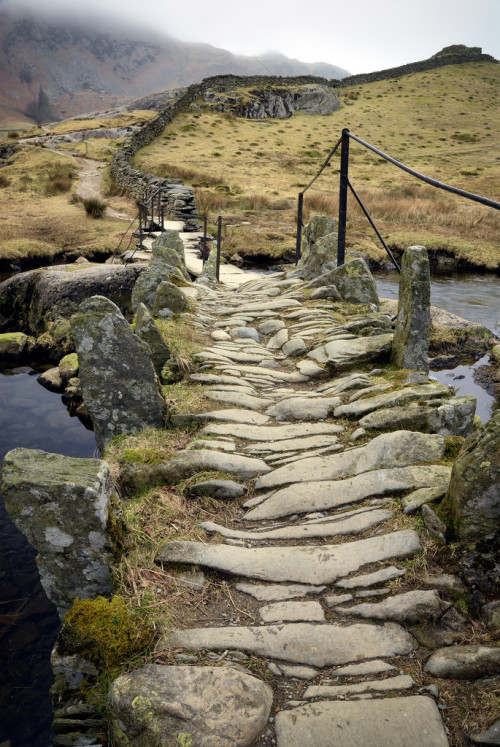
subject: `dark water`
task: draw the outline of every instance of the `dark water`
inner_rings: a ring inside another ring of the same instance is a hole
[[[495,336],[500,337],[500,276],[492,274],[456,273],[451,272],[431,275],[431,303],[449,312],[465,318],[469,321],[481,324],[493,332]],[[444,384],[452,385],[458,395],[471,394],[477,397],[476,413],[484,424],[491,416],[493,411],[494,399],[486,390],[475,381],[474,376],[476,369],[489,363],[489,356],[485,356],[479,360],[469,365],[459,365],[454,368],[432,371],[432,377]],[[398,299],[399,275],[396,271],[382,271],[374,273],[380,297]]]
[[[96,447],[94,433],[86,429],[76,417],[70,417],[60,395],[47,390],[37,382],[38,373],[28,366],[0,371],[0,464],[6,452],[17,447],[37,449],[74,457],[92,457]]]

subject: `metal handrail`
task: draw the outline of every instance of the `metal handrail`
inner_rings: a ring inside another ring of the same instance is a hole
[[[153,223],[154,211],[154,205],[153,200],[158,196],[160,201],[159,195],[163,191],[163,187],[159,187],[148,197],[147,192],[142,202],[139,202],[139,212],[133,219],[121,237],[118,245],[115,250],[114,255],[118,254],[119,250],[124,239],[134,224],[139,220],[139,232],[140,232],[138,244],[127,261],[129,262],[132,260],[135,253],[142,244],[142,208],[146,208],[146,213],[145,220],[147,221],[148,208],[151,203],[152,207],[152,213],[151,220]],[[164,213],[163,209],[160,205],[159,208],[162,230],[164,225]],[[126,251],[131,245],[133,236],[132,236],[125,250]]]
[[[392,253],[382,237],[369,213],[351,184],[348,174],[349,156],[349,140],[352,139],[389,162],[413,176],[430,185],[495,209],[500,209],[500,203],[490,199],[452,186],[427,176],[407,166],[350,132],[348,128],[344,128],[340,138],[315,176],[298,196],[297,230],[296,249],[296,265],[301,255],[301,239],[303,223],[302,219],[304,194],[321,174],[341,144],[338,231],[337,266],[343,265],[345,261],[345,244],[347,213],[347,193],[349,189],[352,193],[395,267],[400,273],[400,268]]]

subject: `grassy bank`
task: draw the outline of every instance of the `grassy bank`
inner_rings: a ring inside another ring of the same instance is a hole
[[[203,107],[178,117],[153,143],[142,150],[135,159],[135,167],[164,176],[178,176],[196,188],[198,208],[213,220],[219,213],[225,216],[224,252],[228,254],[284,256],[294,248],[297,194],[315,174],[345,127],[401,161],[433,178],[496,200],[500,199],[500,163],[497,155],[500,118],[497,103],[500,67],[490,62],[453,66],[342,90],[342,109],[325,117],[297,114],[286,120],[244,120]],[[351,150],[350,178],[391,248],[402,249],[413,243],[424,243],[432,252],[449,254],[478,267],[492,269],[500,267],[498,240],[500,217],[496,211],[431,188],[418,181],[353,142]],[[335,156],[322,177],[305,195],[305,221],[314,213],[337,214],[339,158]],[[376,261],[385,257],[360,210],[350,198],[347,242],[350,249],[364,251]]]

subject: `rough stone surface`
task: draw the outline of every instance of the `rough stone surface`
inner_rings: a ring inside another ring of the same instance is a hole
[[[345,589],[364,588],[388,581],[405,575],[407,569],[399,569],[393,566],[390,566],[371,573],[359,575],[352,578],[339,580],[336,585]]]
[[[296,622],[300,621],[315,622],[325,622],[325,614],[319,602],[313,601],[307,602],[278,602],[273,604],[269,604],[260,609],[259,613],[262,620],[267,623],[284,622]]]
[[[288,357],[297,357],[304,354],[309,350],[303,339],[298,337],[294,337],[287,342],[282,346],[282,352]]]
[[[170,351],[161,333],[148,310],[143,303],[139,303],[136,312],[135,334],[144,342],[148,345],[150,352],[154,368],[158,376],[161,375],[164,364],[170,357]]]
[[[264,335],[274,334],[285,327],[285,323],[279,319],[269,319],[259,324],[258,329],[259,332]]]
[[[341,400],[337,397],[322,398],[290,397],[279,402],[266,410],[266,414],[272,416],[278,421],[313,421],[326,419],[331,412],[340,404]]]
[[[403,512],[408,515],[415,513],[422,505],[440,501],[446,493],[448,488],[448,484],[443,484],[436,487],[420,488],[402,499]]]
[[[270,339],[267,344],[267,348],[270,350],[279,350],[288,340],[288,330],[285,328],[280,328]]]
[[[425,248],[421,246],[412,246],[405,251],[401,265],[398,311],[392,351],[392,362],[400,368],[421,371],[428,371],[428,359],[430,324],[430,273],[428,256]]]
[[[264,425],[260,426],[235,423],[227,424],[212,423],[208,425],[203,429],[202,433],[207,434],[223,436],[232,436],[253,441],[272,442],[291,439],[305,439],[316,435],[327,434],[336,434],[341,432],[345,429],[340,425],[329,423],[313,423],[305,422],[300,424],[294,424],[278,426],[274,426]]]
[[[325,586],[317,586],[298,584],[268,584],[264,585],[258,584],[241,583],[236,585],[237,590],[250,595],[260,601],[276,601],[280,600],[306,596],[308,594],[318,594],[325,590]]]
[[[419,487],[444,484],[448,484],[451,471],[450,467],[430,465],[426,467],[418,466],[370,471],[345,480],[333,480],[311,481],[293,484],[276,491],[259,506],[246,514],[243,518],[250,521],[275,518],[292,514],[333,508],[372,497]]]
[[[367,681],[343,685],[335,685],[331,686],[325,685],[308,686],[303,696],[306,699],[318,697],[342,697],[351,694],[363,692],[383,692],[393,690],[400,690],[409,689],[415,685],[413,678],[407,675],[402,675],[380,680]]]
[[[500,599],[489,603],[483,606],[481,610],[481,616],[483,620],[488,627],[493,630],[500,630]]]
[[[64,390],[64,381],[62,377],[58,366],[45,371],[39,375],[37,379],[40,384],[50,391],[56,392],[60,392]]]
[[[466,441],[454,463],[448,493],[446,500],[450,502],[458,535],[463,540],[477,539],[498,531],[500,516],[500,410],[497,410],[486,424]]]
[[[159,389],[154,369],[149,354],[149,348],[135,336],[117,306],[103,296],[94,296],[83,303],[70,321],[80,364],[80,379],[85,405],[93,423],[98,447],[102,453],[106,444],[117,435],[139,431],[147,427],[163,427],[165,420],[165,402]]]
[[[453,394],[453,390],[450,386],[434,383],[411,387],[406,387],[402,389],[372,396],[345,404],[340,406],[335,412],[335,417],[360,417],[377,409],[385,407],[390,408],[389,413],[389,417],[397,405],[403,405],[416,400],[419,401],[430,400]],[[363,417],[360,421],[360,425],[365,428],[370,427],[370,419]]]
[[[472,394],[459,397],[452,397],[447,400],[435,400],[425,405],[413,403],[403,407],[394,407],[369,413],[360,420],[360,425],[366,429],[383,430],[397,430],[412,427],[422,432],[437,433],[444,436],[453,435],[467,437],[473,429],[476,406],[476,399]]]
[[[143,302],[148,309],[152,311],[157,289],[161,282],[166,281],[171,282],[173,277],[180,281],[190,281],[190,277],[185,267],[184,258],[184,248],[183,243],[177,231],[165,231],[155,241],[152,248],[153,256],[151,261],[134,286],[132,297],[132,305],[135,310],[139,302]]]
[[[333,284],[337,289],[340,295],[345,302],[357,304],[374,304],[378,310],[379,304],[379,300],[375,282],[365,261],[361,258],[355,258],[335,269],[331,274]]]
[[[437,591],[412,591],[397,595],[376,603],[364,603],[348,608],[337,607],[336,611],[340,614],[357,617],[395,621],[413,624],[430,620],[437,618],[447,607],[440,599]]]
[[[488,729],[484,732],[480,734],[470,736],[473,743],[481,745],[500,745],[500,720],[498,720]]]
[[[151,664],[143,668],[121,676],[111,684],[108,702],[110,713],[111,734],[115,744],[125,747],[177,747],[181,744],[191,744],[206,747],[250,747],[266,725],[269,716],[273,698],[271,689],[257,678],[232,668],[207,667],[167,666]],[[184,734],[186,742],[179,741]]]
[[[276,717],[277,747],[328,747],[333,744],[337,747],[352,747],[356,745],[367,747],[448,747],[448,742],[438,710],[433,700],[425,696],[387,698],[382,700],[318,702],[290,710],[279,712]]]
[[[377,626],[365,624],[356,624],[346,627],[327,624],[301,623],[258,627],[217,628],[209,629],[202,628],[177,631],[165,637],[160,644],[190,648],[218,650],[235,649],[290,662],[322,667],[335,664],[342,664],[366,658],[384,657],[410,653],[414,647],[411,637],[402,627],[393,623]]]
[[[302,232],[302,255],[294,272],[303,278],[311,279],[336,267],[338,237],[335,231],[335,222],[332,218],[325,216],[313,216]]]
[[[364,337],[349,339],[341,339],[333,340],[310,351],[307,356],[321,363],[327,364],[335,370],[342,370],[349,367],[373,361],[388,360],[392,346],[392,332],[368,337]]]
[[[417,534],[412,530],[401,531],[341,545],[246,548],[212,544],[206,545],[189,541],[170,542],[161,548],[156,558],[157,563],[180,563],[197,564],[230,573],[257,579],[276,582],[293,582],[311,584],[326,584],[348,575],[366,564],[396,557],[411,557],[422,549]]]
[[[434,652],[428,660],[424,668],[425,672],[433,676],[448,679],[472,680],[491,675],[498,674],[500,667],[500,648],[476,645],[464,645],[443,648]]]
[[[422,507],[422,517],[425,527],[434,538],[445,545],[446,525],[426,503]]]
[[[437,461],[443,458],[445,447],[445,439],[440,436],[408,431],[398,431],[381,435],[364,445],[342,453],[324,457],[312,457],[275,470],[259,479],[255,484],[256,489],[274,487],[295,482],[307,482],[313,474],[316,480],[331,480],[355,475],[375,469],[402,467],[417,463]]]
[[[372,675],[393,671],[397,668],[379,659],[360,663],[361,664],[353,664],[338,668],[332,671],[332,675],[336,677],[350,677]]]
[[[28,340],[28,336],[20,332],[15,332],[13,333],[6,333],[0,334],[0,359],[9,360],[14,361],[20,359],[26,346]]]
[[[124,528],[119,498],[107,463],[99,460],[72,458],[40,451],[19,448],[8,452],[4,460],[1,490],[7,509],[13,521],[39,553],[38,564],[43,585],[48,596],[62,614],[68,609],[77,595],[81,599],[112,593],[110,567],[115,561],[123,540]]]

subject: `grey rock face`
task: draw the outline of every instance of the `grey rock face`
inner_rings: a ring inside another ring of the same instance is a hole
[[[294,397],[290,397],[272,406],[266,410],[266,414],[272,416],[278,421],[316,421],[326,419],[331,412],[340,404],[341,400],[337,397],[320,397],[316,398]]]
[[[171,281],[172,277],[182,281],[190,281],[190,277],[186,269],[184,259],[184,247],[177,231],[166,231],[157,238],[152,247],[153,257],[149,264],[134,287],[132,295],[132,306],[134,311],[142,301],[148,309],[152,311],[158,287],[162,281]]]
[[[476,407],[476,398],[472,395],[466,395],[462,397],[452,397],[447,400],[436,400],[426,405],[414,403],[410,404],[405,407],[394,407],[378,410],[367,415],[360,420],[360,425],[366,429],[383,430],[389,430],[412,427],[422,432],[437,433],[441,435],[456,435],[466,437],[472,432]]]
[[[437,591],[413,591],[393,596],[381,602],[359,604],[349,608],[337,607],[337,612],[350,616],[404,622],[411,624],[428,621],[437,617],[446,609],[447,605],[441,601]]]
[[[374,304],[378,310],[379,304],[379,300],[375,282],[368,267],[363,259],[356,258],[337,268],[331,273],[332,283],[337,289],[344,301],[356,304]]]
[[[348,339],[341,339],[333,340],[310,351],[307,355],[319,363],[324,363],[336,370],[342,370],[356,365],[373,361],[389,360],[392,345],[393,333],[386,333],[370,337],[363,337]]]
[[[139,303],[137,308],[135,330],[137,337],[147,344],[151,353],[151,357],[155,371],[159,377],[165,363],[170,357],[170,351],[161,333],[148,310],[143,303]]]
[[[471,736],[471,740],[476,744],[483,745],[500,745],[500,720],[498,720],[488,729],[484,732],[480,734]]]
[[[497,531],[500,518],[500,411],[497,410],[486,424],[466,441],[454,463],[447,499],[451,504],[459,537],[465,540],[473,540]]]
[[[20,359],[24,350],[25,350],[28,339],[27,335],[22,333],[4,333],[0,335],[0,359],[8,360],[12,360],[14,361]]]
[[[360,399],[341,406],[337,408],[335,413],[336,417],[359,417],[378,409],[379,408],[391,408],[391,412],[395,406],[409,403],[416,400],[421,401],[436,399],[445,396],[451,395],[453,391],[451,387],[435,383],[430,383],[421,385],[405,387],[402,389]],[[363,418],[360,424],[363,428],[369,427],[370,420]]]
[[[107,464],[101,460],[71,458],[38,450],[16,449],[5,455],[1,488],[7,509],[12,519],[39,553],[38,562],[42,583],[48,596],[57,606],[61,615],[70,607],[75,597],[86,598],[110,594],[112,590],[110,568],[120,549],[115,539],[123,537],[124,528],[119,499]]]
[[[121,676],[113,682],[109,695],[111,732],[118,745],[140,747],[178,747],[180,736],[191,737],[193,745],[203,745],[207,747],[250,747],[266,725],[270,712],[273,697],[271,689],[257,678],[232,668],[208,667],[166,666],[152,664]]]
[[[313,216],[310,221],[304,228],[302,234],[302,255],[297,265],[296,273],[305,279],[312,279],[336,267],[337,253],[337,234],[335,230],[335,221],[327,216]]]
[[[154,297],[153,310],[153,316],[170,316],[164,312],[166,311],[176,315],[189,309],[189,301],[185,293],[173,283],[167,280],[163,280],[158,286]]]
[[[190,495],[199,496],[207,495],[220,500],[231,500],[243,496],[247,489],[245,485],[229,480],[206,480],[192,486],[189,490]]]
[[[70,321],[80,363],[80,378],[84,402],[94,425],[97,444],[101,452],[109,441],[119,434],[130,433],[149,427],[163,427],[165,420],[165,403],[158,386],[148,347],[137,338],[117,307],[109,300],[100,296],[94,296],[83,303]]]
[[[424,696],[413,696],[360,701],[350,701],[318,702],[289,710],[280,711],[276,717],[276,727],[278,747],[315,747],[332,744],[332,734],[335,734],[335,747],[353,747],[357,745],[365,747],[401,747],[407,745],[413,747],[448,747],[448,742],[438,710],[433,700]]]
[[[20,320],[24,320],[23,331],[39,335],[50,328],[50,323],[62,318],[67,319],[75,312],[80,304],[90,296],[97,295],[105,296],[115,303],[125,315],[131,314],[132,310],[131,296],[136,280],[144,272],[144,266],[136,265],[90,265],[84,264],[59,266],[17,274],[0,284],[0,330],[19,329]]]
[[[466,645],[462,646],[453,646],[440,649],[434,652],[428,660],[424,668],[425,672],[433,676],[448,679],[460,679],[471,680],[490,675],[497,674],[500,668],[500,648],[475,645]]]
[[[430,323],[430,275],[428,255],[426,249],[421,246],[412,246],[405,251],[401,266],[401,271],[397,320],[393,343],[392,362],[400,368],[417,370],[428,371],[428,358]]]

